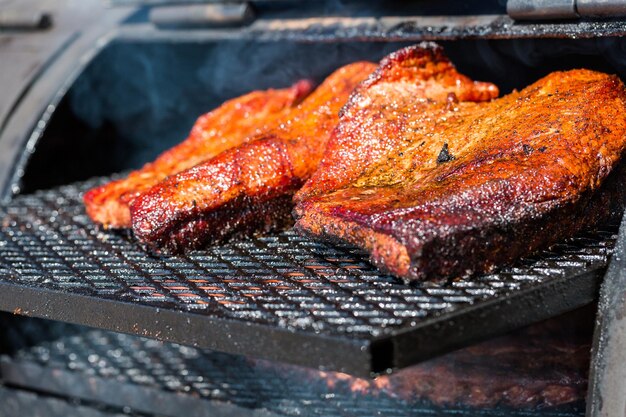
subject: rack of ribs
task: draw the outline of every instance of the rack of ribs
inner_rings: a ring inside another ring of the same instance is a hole
[[[139,195],[167,177],[187,169],[228,149],[232,148],[263,134],[276,127],[304,97],[308,95],[312,89],[312,85],[309,81],[303,80],[288,88],[253,92],[226,102],[216,109],[199,117],[186,140],[162,154],[154,161],[145,165],[141,169],[131,172],[126,178],[114,181],[88,191],[84,197],[87,212],[94,222],[102,224],[107,228],[126,228],[131,226],[129,204]]]
[[[292,222],[290,214],[292,195],[316,169],[328,137],[338,119],[337,113],[355,87],[375,69],[375,63],[358,62],[343,67],[333,73],[274,128],[240,146],[233,148],[178,174],[169,177],[135,199],[131,205],[132,226],[136,237],[145,244],[154,248],[166,248],[171,251],[194,248],[229,237],[263,230],[268,231]]]
[[[425,42],[418,45],[404,48],[384,58],[375,73],[357,88],[341,111],[341,120],[329,141],[318,169],[295,196],[294,200],[299,201],[311,196],[336,189],[353,181],[375,162],[383,160],[392,152],[401,148],[412,142],[417,135],[429,138],[438,130],[460,118],[461,114],[457,110],[458,105],[474,107],[474,103],[488,101],[498,96],[498,88],[494,84],[472,80],[458,72],[439,45]]]
[[[432,107],[430,117],[444,121],[426,129],[405,129],[399,145],[367,166],[362,164],[344,180],[333,183],[328,181],[308,184],[295,210],[297,230],[321,239],[347,241],[367,250],[373,263],[382,269],[406,280],[444,279],[488,271],[574,234],[584,227],[591,227],[622,211],[624,203],[623,169],[617,169],[626,148],[626,89],[618,77],[587,70],[573,70],[553,73],[522,90],[487,103],[452,103],[454,117],[441,117],[441,109]],[[388,94],[376,93],[374,101],[364,101],[361,107],[394,108],[388,120],[379,123],[395,126],[401,118],[409,126],[422,122],[426,115],[417,113],[402,99],[396,101],[398,90],[392,79],[385,88]],[[345,112],[337,129],[350,137],[342,140],[352,146],[340,150],[346,161],[359,156],[361,137],[367,153],[371,147],[367,135],[358,128],[366,111]],[[318,173],[312,178],[322,178],[326,174]]]
[[[403,78],[403,83],[395,86],[409,94],[417,112],[432,106],[445,109],[449,108],[451,97],[459,101],[476,101],[489,100],[497,95],[497,88],[491,84],[475,82],[457,72],[438,46],[425,43],[405,49],[382,60],[378,67],[370,63],[358,63],[347,66],[334,73],[293,112],[289,123],[252,142],[226,152],[185,172],[169,178],[138,198],[132,205],[133,230],[140,240],[154,247],[165,247],[174,251],[201,246],[233,235],[270,230],[292,224],[292,196],[316,170],[326,151],[328,142],[332,143],[342,130],[335,128],[338,122],[340,108],[344,119],[349,107],[362,106],[355,98],[362,89],[378,85],[388,78]],[[371,140],[373,150],[382,147]],[[345,172],[358,167],[354,163]]]

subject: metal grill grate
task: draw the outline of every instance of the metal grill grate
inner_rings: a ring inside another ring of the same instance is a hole
[[[420,398],[408,401],[388,391],[372,388],[355,391],[351,390],[354,379],[334,378],[329,385],[328,374],[318,374],[295,366],[282,366],[264,361],[252,361],[239,356],[201,350],[139,337],[32,319],[9,320],[1,329],[14,346],[0,357],[0,367],[4,379],[11,384],[57,395],[67,396],[120,408],[125,407],[139,413],[157,413],[164,416],[229,415],[266,417],[281,416],[407,417],[412,416],[478,416],[490,417],[521,416],[571,417],[584,415],[584,404],[577,403],[538,409],[513,409],[501,406],[478,409],[458,406],[437,407]]]
[[[407,286],[375,270],[362,252],[348,246],[331,246],[309,240],[290,231],[267,237],[245,240],[171,257],[149,255],[126,235],[99,231],[82,211],[81,192],[97,183],[93,181],[19,197],[0,210],[0,308],[18,313],[62,320],[204,347],[344,371],[362,376],[391,367],[402,367],[442,351],[565,311],[592,301],[615,240],[617,225],[582,234],[498,273],[443,284],[427,283]]]
[[[69,401],[54,397],[49,397],[40,394],[27,391],[0,386],[0,404],[2,404],[0,411],[0,417],[30,416],[31,417],[151,417],[144,414],[127,413],[122,410],[111,410],[102,407],[78,404],[74,401]]]

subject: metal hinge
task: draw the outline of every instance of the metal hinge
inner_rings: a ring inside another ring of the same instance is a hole
[[[50,14],[45,12],[34,10],[27,8],[12,8],[10,7],[0,10],[0,30],[39,30],[49,28],[52,24],[52,18]]]
[[[510,17],[517,20],[564,19],[572,19],[590,17],[611,17],[626,16],[626,0],[508,0],[507,5],[507,12]]]

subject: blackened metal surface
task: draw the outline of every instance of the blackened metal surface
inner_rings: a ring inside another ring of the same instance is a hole
[[[98,231],[84,212],[80,193],[97,182],[89,182],[18,197],[0,211],[0,309],[18,314],[55,319],[207,348],[345,372],[361,376],[405,366],[477,340],[585,305],[596,297],[598,282],[604,272],[615,240],[616,225],[580,235],[498,273],[446,283],[423,283],[407,286],[371,267],[363,253],[349,246],[330,246],[303,238],[290,231],[262,238],[238,241],[177,257],[149,255],[128,236]]]
[[[422,399],[407,400],[383,390],[369,390],[353,384],[357,379],[326,373],[313,374],[294,366],[279,366],[269,362],[251,360],[238,356],[196,349],[176,344],[160,342],[145,338],[30,318],[7,319],[1,315],[0,328],[9,344],[3,348],[0,358],[0,368],[3,380],[15,386],[89,402],[98,402],[115,408],[126,407],[138,413],[191,417],[232,415],[259,417],[284,416],[402,417],[417,416],[468,416],[499,417],[512,416],[572,417],[585,415],[580,403],[535,409],[520,410],[506,407],[472,408],[460,406],[436,407]]]
[[[117,35],[119,40],[160,41],[247,39],[259,41],[286,41],[333,42],[352,40],[367,41],[440,41],[470,39],[516,39],[567,38],[571,39],[625,36],[626,28],[623,18],[596,20],[583,19],[570,21],[526,22],[515,22],[508,15],[491,15],[437,16],[406,16],[358,17],[354,18],[342,17],[318,17],[286,19],[258,19],[249,26],[236,30],[215,29],[211,30],[161,30],[147,23],[137,23],[120,27]]]
[[[124,8],[109,10],[98,0],[79,1],[67,0],[23,0],[4,3],[2,11],[14,8],[19,11],[45,10],[51,13],[54,24],[51,28],[41,31],[0,30],[0,84],[4,92],[0,97],[0,201],[7,201],[11,195],[19,191],[18,181],[24,173],[24,166],[33,152],[38,139],[42,134],[55,108],[69,87],[87,64],[110,40],[112,30],[135,9]]]
[[[616,248],[606,275],[603,281],[599,299],[592,355],[592,361],[590,373],[590,384],[588,398],[588,417],[603,417],[623,414],[626,409],[626,399],[624,395],[626,388],[626,252],[626,218],[622,223],[619,234]]]

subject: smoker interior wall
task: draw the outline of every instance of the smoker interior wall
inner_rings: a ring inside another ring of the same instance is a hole
[[[226,41],[212,43],[150,42],[114,42],[101,52],[74,84],[57,110],[25,169],[22,191],[26,192],[138,167],[152,159],[160,152],[184,139],[197,116],[215,107],[225,100],[255,89],[286,86],[300,78],[309,78],[319,82],[337,67],[356,60],[376,60],[408,43],[380,42],[322,43]],[[468,40],[443,43],[448,53],[461,71],[476,79],[496,82],[504,93],[523,87],[552,71],[584,67],[617,74],[626,79],[625,40],[618,38],[577,40],[536,39],[516,40]]]

